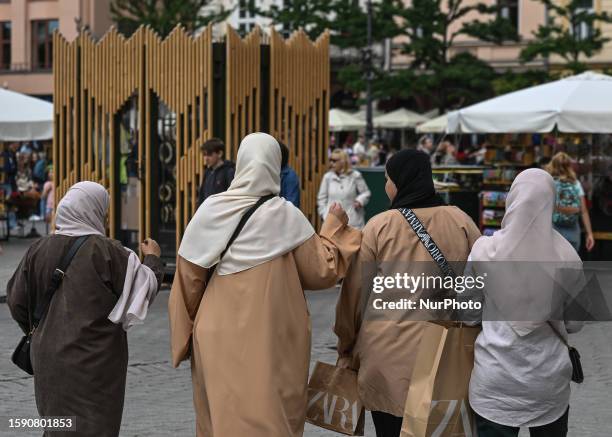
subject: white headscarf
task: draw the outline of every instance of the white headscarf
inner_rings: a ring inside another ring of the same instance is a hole
[[[110,197],[106,189],[101,185],[94,182],[86,181],[73,185],[59,203],[56,216],[56,234],[76,237],[87,235],[96,235],[105,236],[105,221],[110,202]],[[148,311],[148,308],[155,298],[158,288],[157,278],[152,270],[141,263],[137,255],[129,249],[125,248],[129,253],[123,290],[115,306],[109,315],[109,320],[116,324],[121,324],[126,331],[135,324],[143,323]]]
[[[74,184],[69,190],[59,203],[55,218],[56,234],[70,236],[97,235],[105,235],[105,219],[110,202],[110,198],[106,189],[101,185],[94,182],[87,181]]]
[[[489,237],[482,237],[474,244],[470,256],[478,273],[487,273],[486,288],[486,298],[503,314],[521,317],[519,322],[505,319],[519,335],[526,335],[552,317],[563,303],[557,300],[571,294],[575,294],[582,285],[581,260],[569,242],[553,228],[552,217],[555,204],[555,186],[552,177],[545,171],[538,169],[529,169],[522,172],[515,178],[506,200],[506,212],[499,231]]]
[[[242,140],[238,152],[235,177],[227,191],[209,197],[202,204],[187,227],[178,252],[181,257],[202,267],[209,268],[218,263],[220,255],[225,248],[244,213],[263,196],[280,192],[281,151],[278,142],[270,135],[263,133],[255,133],[247,136]],[[310,238],[316,232],[301,211],[291,203],[279,197],[275,197],[262,205],[247,222],[244,228],[224,256],[216,271],[221,275],[239,272],[261,264],[289,252]]]

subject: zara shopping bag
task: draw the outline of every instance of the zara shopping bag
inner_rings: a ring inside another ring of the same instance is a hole
[[[419,347],[405,406],[401,437],[476,437],[472,412],[468,400],[469,383],[474,361],[474,344],[477,336],[480,331],[480,327],[469,327],[459,323],[450,322],[446,323],[427,323]]]
[[[364,431],[365,412],[358,393],[357,374],[354,370],[340,368],[326,363],[317,362],[313,373],[310,379],[308,389],[308,399],[306,419],[311,424],[347,435],[362,436]]]

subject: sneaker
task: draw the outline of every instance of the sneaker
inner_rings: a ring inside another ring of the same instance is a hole
[[[28,220],[31,221],[40,221],[43,219],[38,215],[34,214],[30,216]]]

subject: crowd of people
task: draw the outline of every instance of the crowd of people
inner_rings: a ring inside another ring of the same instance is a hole
[[[419,276],[418,264],[433,259],[421,236],[409,224],[405,215],[412,211],[448,261],[463,263],[469,261],[580,261],[575,249],[556,229],[561,225],[555,214],[580,214],[573,205],[563,205],[565,180],[573,176],[552,163],[551,174],[541,169],[527,169],[517,176],[507,197],[507,212],[499,232],[484,238],[471,218],[457,207],[446,205],[434,190],[430,153],[421,150],[403,149],[385,160],[386,187],[390,208],[365,222],[363,210],[371,194],[360,173],[351,168],[351,157],[342,149],[334,150],[318,196],[318,210],[324,224],[317,232],[299,209],[299,179],[287,167],[287,148],[267,133],[254,133],[242,139],[235,164],[225,160],[221,140],[209,140],[203,147],[208,168],[199,196],[201,203],[186,229],[178,253],[176,270],[168,303],[172,365],[191,361],[197,436],[298,437],[304,433],[311,340],[309,313],[303,291],[331,288],[341,280],[334,331],[338,338],[338,366],[357,371],[360,397],[372,416],[378,437],[399,437],[405,403],[424,322],[399,319],[369,321],[363,312],[370,294],[364,287],[364,267],[375,265],[374,275],[394,276],[400,259],[406,273]],[[78,237],[89,235],[42,320],[32,335],[32,355],[37,406],[41,416],[76,416],[79,436],[118,436],[120,427],[127,366],[127,328],[144,320],[148,309],[159,289],[161,278],[160,247],[151,239],[142,244],[143,260],[103,235],[110,200],[106,189],[90,181],[75,184],[57,206],[55,233],[34,243],[9,282],[7,296],[12,315],[25,333],[32,331],[30,314],[46,289],[54,269]],[[480,437],[518,436],[520,426],[529,428],[532,436],[562,437],[567,435],[571,365],[562,341],[545,321],[520,324],[504,321],[484,321],[475,346],[475,364],[470,385],[470,399]],[[581,327],[560,321],[553,323],[564,338]],[[448,145],[441,153],[441,161],[454,153]],[[490,303],[485,296],[483,313]]]
[[[3,182],[0,187],[0,194],[4,203],[8,221],[9,233],[17,235],[23,232],[22,227],[26,221],[34,222],[44,220],[48,223],[52,220],[54,208],[54,198],[53,167],[43,144],[36,142],[30,143],[12,143],[7,146],[2,153],[3,163],[2,169],[3,177]],[[33,226],[32,233],[36,236],[36,230]]]

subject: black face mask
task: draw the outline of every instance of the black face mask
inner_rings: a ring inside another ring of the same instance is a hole
[[[426,153],[415,150],[407,149],[394,154],[389,160],[386,165],[386,169],[388,176],[397,187],[397,193],[391,204],[390,209],[403,208],[425,208],[445,205],[444,201],[436,194],[433,182],[431,166],[429,157]]]

